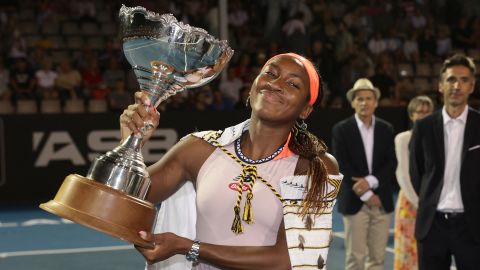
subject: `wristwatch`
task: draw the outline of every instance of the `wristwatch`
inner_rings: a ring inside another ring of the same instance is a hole
[[[198,240],[194,240],[191,249],[187,252],[186,257],[186,259],[194,264],[196,264],[198,261],[200,245],[200,243]]]

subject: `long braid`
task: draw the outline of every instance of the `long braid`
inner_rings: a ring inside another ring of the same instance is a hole
[[[290,140],[289,147],[293,152],[306,159],[309,160],[309,168],[307,174],[309,180],[306,191],[307,193],[305,198],[303,207],[301,208],[300,213],[302,216],[306,216],[311,211],[317,215],[323,213],[324,209],[327,207],[328,203],[325,199],[327,190],[327,180],[328,174],[326,166],[321,158],[327,151],[327,147],[325,143],[310,132],[296,124],[293,128],[292,132],[293,134],[293,140]]]

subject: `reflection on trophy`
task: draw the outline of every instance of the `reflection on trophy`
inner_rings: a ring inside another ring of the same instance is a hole
[[[154,205],[144,199],[151,183],[141,152],[142,134],[153,126],[147,121],[139,134],[132,134],[118,147],[94,160],[85,178],[75,173],[67,176],[53,200],[40,205],[42,209],[75,222],[145,247],[150,247],[154,244],[145,241],[138,236],[139,231],[152,231],[155,222],[156,212]],[[132,66],[138,80],[141,90],[147,94],[151,102],[148,109],[153,109],[169,97],[185,89],[199,87],[209,82],[219,74],[234,53],[225,41],[219,41],[208,34],[205,30],[182,24],[169,14],[159,15],[140,7],[131,8],[122,6],[119,12],[124,55]]]

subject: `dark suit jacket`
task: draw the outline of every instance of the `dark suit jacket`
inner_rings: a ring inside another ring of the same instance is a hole
[[[443,180],[445,160],[444,143],[444,133],[442,112],[439,110],[431,115],[415,123],[410,143],[410,173],[412,183],[419,197],[419,206],[417,214],[416,229],[415,233],[418,240],[422,240],[427,234],[431,228],[443,185]],[[465,128],[463,149],[462,149],[460,178],[461,192],[466,218],[466,222],[472,236],[476,241],[480,243],[480,234],[478,230],[480,229],[480,113],[472,109],[469,109]]]
[[[339,164],[340,171],[344,176],[337,199],[338,209],[340,213],[349,215],[357,213],[361,208],[363,203],[357,195],[353,192],[352,187],[354,183],[351,178],[352,176],[361,177],[369,175],[368,167],[363,142],[354,115],[334,125],[332,135],[332,147],[333,153]],[[394,147],[394,134],[392,125],[376,116],[374,131],[374,143],[372,163],[372,175],[378,179],[379,185],[374,191],[379,197],[386,212],[393,212],[393,204],[391,183],[394,179],[395,171],[397,164]]]

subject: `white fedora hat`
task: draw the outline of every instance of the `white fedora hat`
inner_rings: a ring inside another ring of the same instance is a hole
[[[346,97],[349,102],[352,102],[354,94],[358,91],[364,90],[368,90],[373,91],[378,101],[379,97],[380,99],[381,94],[378,88],[374,87],[372,83],[369,79],[365,78],[359,78],[355,83],[353,87],[346,93]]]

